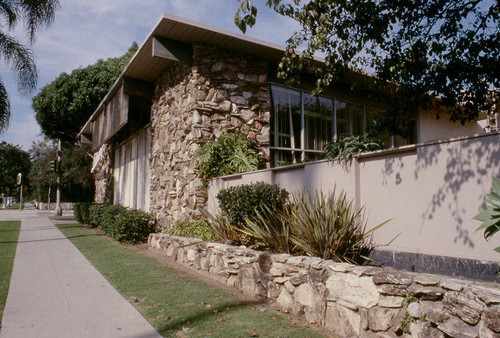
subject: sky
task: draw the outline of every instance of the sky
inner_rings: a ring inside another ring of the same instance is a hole
[[[38,86],[34,95],[44,86],[53,81],[62,72],[70,73],[73,69],[94,63],[99,59],[122,56],[135,40],[141,45],[163,13],[170,14],[239,33],[238,28],[234,25],[233,18],[239,5],[238,0],[61,0],[61,5],[51,26],[39,31],[33,48],[36,58],[39,76]],[[10,98],[12,114],[8,130],[0,135],[0,141],[4,141],[22,146],[24,150],[29,150],[32,142],[43,138],[36,122],[31,104],[31,97],[17,93],[17,78],[10,68],[4,64],[0,64],[0,77],[7,89]],[[255,0],[253,4],[259,8],[257,23],[254,28],[247,30],[246,35],[282,45],[298,27],[294,21],[280,16],[265,7],[265,0]],[[13,34],[25,41],[21,24]]]

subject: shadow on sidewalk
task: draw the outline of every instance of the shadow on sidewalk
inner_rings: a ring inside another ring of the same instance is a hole
[[[73,238],[84,237],[88,237],[99,236],[97,237],[106,236],[103,234],[93,234],[89,235],[78,235],[66,237],[56,238],[46,239],[34,240],[30,240],[22,241],[24,240],[18,241],[0,241],[0,244],[7,243],[28,243],[41,242],[54,241],[65,240]]]

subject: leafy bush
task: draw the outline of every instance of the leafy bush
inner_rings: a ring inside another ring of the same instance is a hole
[[[383,144],[379,141],[374,140],[369,138],[365,138],[362,136],[341,136],[338,140],[327,143],[324,148],[326,158],[331,159],[337,159],[341,163],[346,163],[354,157],[364,152],[367,152],[379,150],[383,148]]]
[[[117,240],[121,242],[126,242],[134,244],[145,242],[148,238],[149,234],[155,232],[156,228],[156,223],[154,217],[142,211],[136,210],[127,210],[118,214],[117,214],[112,227],[112,236]]]
[[[174,224],[171,228],[165,231],[167,233],[173,235],[189,237],[196,238],[200,239],[204,241],[214,241],[218,239],[218,237],[212,228],[204,218],[200,220],[190,221],[179,221]]]
[[[243,134],[237,131],[222,134],[217,140],[203,143],[194,158],[200,177],[206,182],[211,178],[261,169],[265,167],[264,162],[260,157],[253,143]]]
[[[218,193],[217,197],[221,211],[223,216],[227,217],[231,225],[241,228],[245,224],[245,220],[256,220],[256,209],[265,206],[272,210],[282,210],[287,203],[289,194],[285,189],[281,189],[277,184],[270,184],[261,182],[251,184],[232,187],[222,190]]]
[[[121,242],[137,243],[145,241],[151,232],[156,231],[156,225],[153,217],[144,212],[136,210],[130,210],[120,205],[94,204],[89,207],[89,226],[94,227],[100,227],[102,231]]]
[[[484,222],[475,230],[478,231],[484,229],[484,236],[487,241],[490,238],[496,233],[500,231],[500,179],[494,176],[492,177],[493,191],[487,195],[486,200],[488,205],[486,210],[480,213],[473,218],[482,222]],[[494,250],[500,253],[500,247],[498,247]]]
[[[90,206],[91,208],[92,203],[77,203],[73,204],[73,210],[75,219],[80,223],[87,224],[89,224]]]
[[[103,204],[93,204],[89,206],[89,208],[88,225],[92,228],[96,228],[100,226],[101,222],[100,217],[102,213],[102,210],[107,206]]]
[[[99,217],[100,222],[99,226],[103,232],[115,238],[116,232],[115,233],[116,228],[117,218],[128,211],[126,208],[120,205],[103,205],[100,210],[101,213]]]

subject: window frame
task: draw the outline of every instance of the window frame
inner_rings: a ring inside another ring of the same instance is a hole
[[[269,149],[274,152],[273,161],[274,166],[278,166],[278,152],[282,152],[287,151],[292,153],[299,152],[300,154],[300,161],[303,162],[306,160],[306,154],[317,154],[324,153],[324,150],[306,149],[306,137],[307,139],[305,124],[304,99],[304,94],[311,95],[311,91],[306,90],[295,87],[288,87],[279,83],[269,81],[269,87],[270,95],[272,95],[272,86],[277,87],[298,92],[300,99],[301,115],[300,142],[301,148],[282,147],[275,144],[279,144],[279,127],[278,114],[276,114],[274,106],[271,101],[271,96],[269,101],[272,112],[271,118],[273,123],[273,142]],[[363,111],[362,114],[362,135],[366,137],[367,113],[367,105],[357,103],[349,100],[341,99],[334,97],[320,94],[315,96],[324,98],[332,101],[331,115],[332,133],[332,141],[338,139],[337,112],[337,102],[341,102],[361,106]],[[353,131],[353,119],[349,118],[349,131],[351,135]],[[383,112],[383,110],[372,107],[368,107],[371,109]],[[292,160],[294,164],[297,163],[295,156],[292,156]],[[391,136],[391,148],[394,145],[393,136]]]

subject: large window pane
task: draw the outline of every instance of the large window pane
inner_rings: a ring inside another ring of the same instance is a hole
[[[315,150],[323,150],[324,145],[333,139],[333,126],[332,122],[333,104],[331,99],[317,96],[312,96],[306,93],[303,94],[304,106],[304,118],[306,142],[305,148]]]
[[[344,101],[336,100],[337,127],[337,136],[346,135],[356,135],[354,136],[362,135],[364,130],[363,111],[363,106]]]
[[[301,109],[300,92],[295,90],[275,86],[271,86],[271,99],[274,110],[273,127],[273,145],[278,147],[295,148],[301,148],[302,146],[300,141],[301,129]]]

